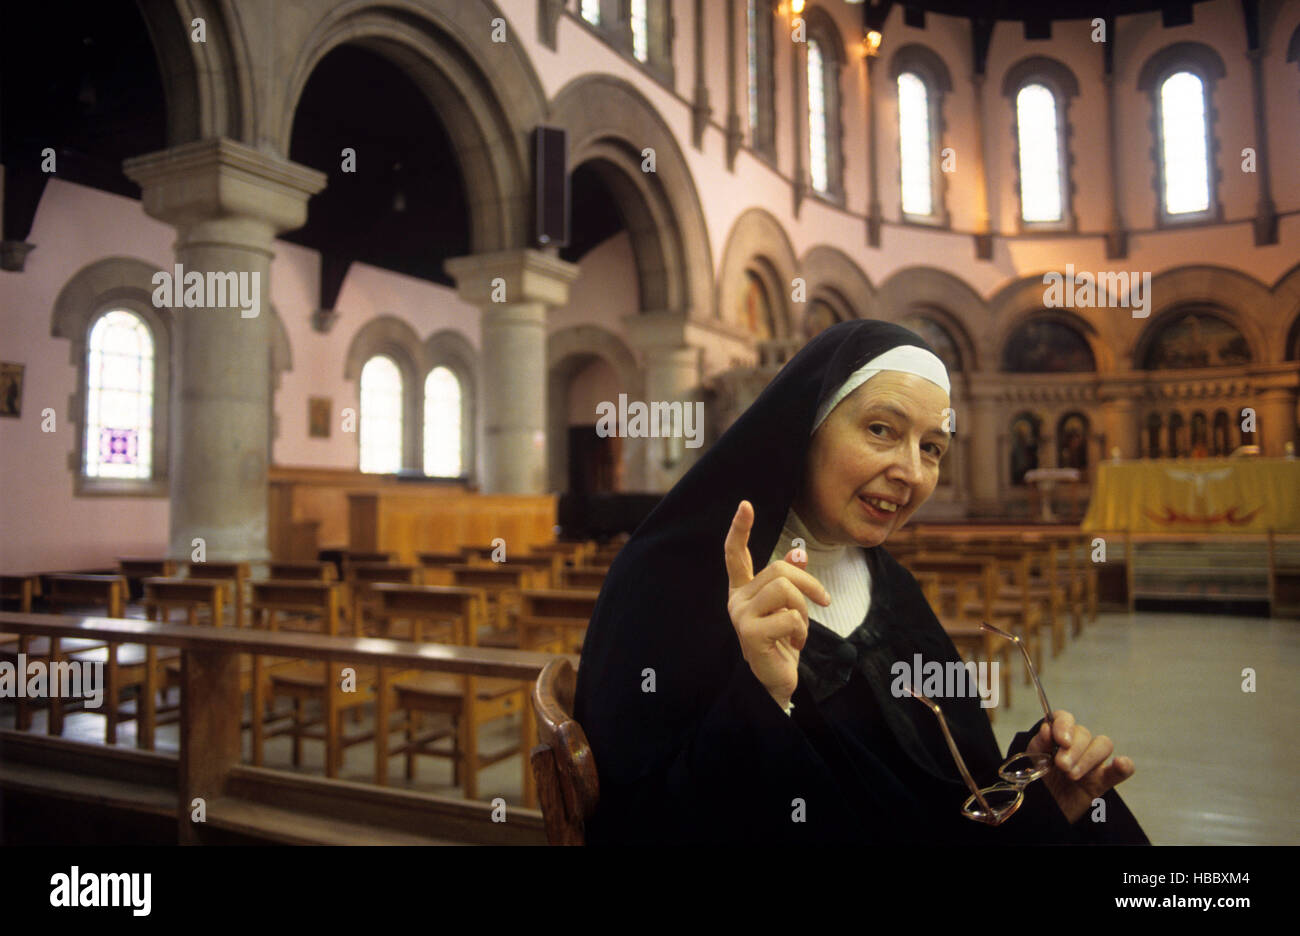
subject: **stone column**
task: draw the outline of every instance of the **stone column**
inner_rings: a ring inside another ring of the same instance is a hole
[[[959,432],[970,432],[971,477],[972,482],[971,495],[973,506],[989,510],[999,502],[999,480],[1005,470],[999,459],[998,438],[1002,428],[1000,424],[1003,409],[987,387],[987,375],[970,374],[970,418],[962,422],[962,414],[957,414]]]
[[[1254,405],[1257,415],[1257,435],[1261,448],[1261,454],[1271,457],[1283,457],[1286,442],[1296,443],[1297,398],[1295,390],[1287,387],[1270,387],[1256,390]]]
[[[444,267],[455,280],[460,297],[481,309],[482,354],[479,383],[484,425],[484,472],[482,490],[486,493],[541,494],[548,489],[546,418],[547,375],[546,314],[548,307],[567,304],[570,285],[580,268],[549,254],[531,249],[516,249],[449,259]],[[563,438],[552,442],[564,445]]]
[[[697,403],[701,403],[701,349],[690,344],[687,338],[687,316],[665,312],[643,314],[626,318],[630,343],[643,354],[645,404],[681,402],[683,412],[683,425],[673,429],[681,431],[676,437],[667,437],[668,429],[660,427],[666,437],[647,439],[644,447],[646,491],[666,492],[680,479],[703,451],[709,441],[703,436],[706,420],[696,419]],[[684,432],[687,417],[693,420],[691,427],[700,441],[699,447],[687,447]]]
[[[170,556],[188,559],[197,537],[203,539],[207,560],[263,561],[269,557],[267,542],[271,327],[269,278],[274,236],[306,222],[308,198],[325,187],[326,175],[225,138],[204,140],[126,160],[123,171],[142,188],[145,213],[176,227],[175,260],[186,274],[202,274],[206,288],[198,307],[183,301],[184,282],[173,282],[174,360],[170,467]],[[213,287],[230,272],[251,286],[248,308],[227,293],[224,305]],[[175,268],[163,271],[175,279]]]
[[[1117,397],[1102,401],[1102,414],[1106,438],[1104,458],[1110,460],[1110,448],[1119,447],[1123,459],[1136,459],[1140,457],[1140,430],[1136,402],[1129,397]]]

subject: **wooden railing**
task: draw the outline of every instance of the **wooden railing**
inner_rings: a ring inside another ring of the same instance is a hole
[[[156,816],[170,802],[181,844],[223,840],[221,834],[259,841],[313,843],[455,843],[518,844],[546,842],[540,811],[510,806],[504,822],[491,804],[339,780],[328,780],[242,764],[240,654],[249,654],[376,666],[381,688],[390,674],[409,669],[533,682],[553,655],[523,651],[241,629],[196,627],[128,619],[0,612],[0,632],[44,636],[56,639],[85,638],[181,650],[180,754],[172,755],[96,745],[11,731],[0,731],[0,788],[67,797]],[[203,800],[204,822],[193,821],[198,799]]]

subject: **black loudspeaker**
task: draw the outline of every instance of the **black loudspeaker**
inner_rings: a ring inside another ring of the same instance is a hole
[[[567,167],[567,131],[561,128],[538,126],[534,132],[534,172],[535,200],[534,237],[538,247],[564,247],[568,245],[570,234],[570,194]]]

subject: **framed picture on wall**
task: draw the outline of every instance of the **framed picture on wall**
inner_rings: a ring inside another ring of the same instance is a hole
[[[22,391],[24,365],[10,362],[0,362],[0,417],[19,418],[21,413]]]
[[[330,428],[331,398],[310,397],[308,401],[309,417],[309,436],[315,438],[328,438],[330,434]]]

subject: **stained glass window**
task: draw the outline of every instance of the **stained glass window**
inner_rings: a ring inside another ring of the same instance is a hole
[[[1164,171],[1164,196],[1166,213],[1173,214],[1207,211],[1209,207],[1209,176],[1204,85],[1201,79],[1191,72],[1184,71],[1173,74],[1163,82],[1160,89],[1161,143]]]
[[[107,312],[98,319],[90,331],[88,345],[85,476],[103,478],[151,478],[152,469],[154,364],[154,342],[148,327],[137,314],[121,309]]]
[[[371,358],[363,367],[361,375],[360,412],[360,470],[364,472],[383,473],[396,473],[402,466],[403,388],[401,371],[391,357],[380,355]]]
[[[453,372],[445,367],[435,367],[425,380],[424,435],[424,473],[436,477],[459,477],[463,474],[462,459],[462,394],[460,382]]]
[[[808,90],[810,179],[814,189],[821,192],[827,191],[829,186],[828,175],[826,101],[823,52],[820,43],[810,38],[807,42],[807,68]]]
[[[933,215],[931,130],[927,85],[916,73],[904,72],[898,76],[898,93],[902,211],[907,215],[928,216]]]
[[[1056,98],[1052,91],[1041,84],[1029,84],[1021,89],[1016,97],[1019,152],[1022,219],[1028,222],[1062,221],[1061,155],[1059,147]]]

